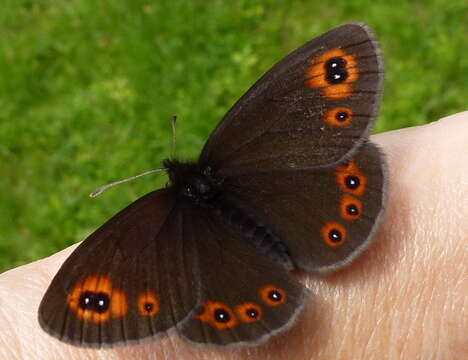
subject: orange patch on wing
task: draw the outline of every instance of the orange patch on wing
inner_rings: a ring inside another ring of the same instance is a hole
[[[330,110],[325,113],[324,118],[323,120],[328,124],[333,126],[337,126],[341,127],[349,125],[349,124],[352,120],[352,110],[346,107],[339,107]]]
[[[218,330],[223,330],[233,328],[238,325],[238,321],[233,312],[227,305],[221,302],[216,301],[212,301],[206,300],[203,305],[203,310],[200,314],[196,315],[196,318],[214,327]]]
[[[139,294],[137,308],[140,315],[144,316],[148,316],[148,317],[156,315],[160,310],[160,304],[158,299],[155,293],[151,291],[145,291]]]
[[[321,228],[321,234],[322,238],[327,245],[331,247],[337,247],[343,244],[346,240],[346,229],[340,224],[332,221],[324,223],[326,224]]]
[[[111,297],[111,311],[112,317],[122,317],[126,315],[128,311],[127,299],[125,295],[122,291],[116,290],[112,290]]]
[[[286,293],[281,289],[273,285],[265,285],[259,289],[259,293],[264,303],[270,306],[278,306],[285,303],[286,301]]]
[[[235,311],[241,321],[248,323],[255,322],[261,320],[263,316],[263,312],[262,308],[258,305],[254,303],[248,302],[247,302],[236,306]]]
[[[356,195],[360,196],[364,194],[367,184],[367,178],[360,170],[353,159],[348,159],[347,164],[338,165],[335,171],[336,179],[338,186],[344,191]]]
[[[312,88],[322,88],[322,95],[329,99],[335,100],[344,98],[349,96],[352,92],[351,84],[358,80],[359,75],[359,71],[355,57],[346,53],[345,51],[339,48],[334,48],[312,59],[310,65],[305,72],[306,86]],[[327,61],[334,58],[339,58],[345,62],[345,69],[347,76],[342,82],[334,84],[327,80],[327,69],[326,67]]]
[[[347,84],[337,84],[324,88],[323,91],[323,95],[327,98],[333,100],[345,98],[351,95],[352,91],[351,85]]]
[[[112,284],[109,277],[105,275],[100,276],[96,275],[89,275],[85,280],[76,284],[68,296],[66,302],[70,309],[74,311],[79,318],[85,321],[90,321],[96,323],[100,323],[108,321],[110,317],[121,317],[126,315],[128,308],[126,297],[124,293],[118,290],[112,288]],[[87,293],[91,294],[105,296],[109,303],[105,311],[99,312],[93,309],[85,309],[80,305],[81,296]]]
[[[344,195],[341,200],[340,203],[340,214],[343,219],[348,220],[354,220],[360,217],[362,213],[362,204],[360,200],[351,196],[347,195]]]

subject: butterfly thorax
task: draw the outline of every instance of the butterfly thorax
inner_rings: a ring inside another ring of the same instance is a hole
[[[287,268],[292,268],[292,263],[288,251],[285,246],[276,235],[256,218],[230,200],[223,191],[223,179],[216,175],[212,168],[208,166],[202,167],[196,163],[186,163],[171,159],[167,159],[162,163],[167,169],[170,180],[170,185],[181,196],[200,206],[207,208],[213,215],[221,217],[234,229],[243,233],[249,241],[250,244],[261,251],[271,256],[273,260],[280,262]]]
[[[174,188],[178,194],[191,200],[196,203],[208,203],[219,195],[221,189],[222,179],[217,178],[210,167],[201,167],[196,163],[183,162],[171,159],[167,159],[162,162],[166,169],[170,180],[170,186]]]

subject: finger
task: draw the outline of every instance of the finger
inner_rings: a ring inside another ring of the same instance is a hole
[[[325,279],[310,278],[308,284],[317,296],[300,333],[311,334],[304,343],[311,359],[397,359],[453,359],[467,357],[468,305],[468,222],[468,167],[466,163],[468,151],[468,111],[428,125],[390,132],[373,137],[387,155],[389,183],[387,212],[375,243],[366,253],[349,267]]]

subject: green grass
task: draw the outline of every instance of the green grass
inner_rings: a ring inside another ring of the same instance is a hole
[[[468,92],[468,8],[466,0],[382,1],[375,0],[293,1],[125,0],[84,1],[80,0],[3,0],[0,20],[0,271],[46,256],[83,238],[124,205],[165,182],[164,177],[155,175],[120,187],[92,200],[86,195],[99,185],[155,167],[170,153],[170,115],[178,114],[178,153],[183,157],[196,157],[207,135],[231,104],[271,65],[299,45],[331,28],[348,21],[363,21],[369,24],[378,36],[385,56],[386,70],[385,94],[377,132],[425,123],[466,108]]]

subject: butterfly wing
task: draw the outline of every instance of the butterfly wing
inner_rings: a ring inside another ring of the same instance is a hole
[[[345,265],[362,252],[368,245],[379,223],[384,204],[384,160],[378,148],[373,143],[366,143],[351,157],[341,163],[319,168],[296,170],[280,170],[263,173],[231,177],[224,180],[227,192],[238,206],[259,219],[278,236],[288,249],[296,265],[305,270],[312,272],[325,272],[337,269]]]
[[[289,327],[294,321],[303,308],[306,296],[305,288],[282,267],[268,256],[254,248],[242,233],[234,230],[223,218],[205,209],[187,207],[184,216],[185,228],[192,230],[187,241],[196,244],[200,277],[202,298],[196,313],[180,326],[179,330],[184,337],[193,342],[221,345],[252,345],[265,341],[271,336]]]
[[[379,150],[366,140],[374,122],[382,88],[383,66],[377,43],[367,27],[361,24],[346,24],[330,31],[304,45],[279,62],[258,81],[232,108],[210,137],[200,157],[201,163],[211,167],[223,181],[223,187],[229,200],[275,233],[287,247],[296,265],[310,272],[324,272],[341,267],[357,256],[368,244],[376,228],[383,206],[384,178],[382,157]],[[345,170],[344,159],[349,159],[350,168]],[[361,180],[359,191],[352,188]]]
[[[346,24],[330,31],[305,44],[280,61],[270,70],[233,106],[208,139],[200,157],[200,163],[216,168],[221,176],[228,176],[289,168],[308,168],[337,162],[358,147],[370,132],[378,107],[383,78],[383,65],[377,43],[367,27],[361,24]]]
[[[168,188],[147,194],[113,217],[85,240],[69,257],[56,275],[43,298],[39,310],[39,322],[46,331],[64,341],[78,345],[98,347],[120,343],[127,343],[159,335],[187,318],[199,299],[198,283],[193,262],[196,258],[194,245],[183,240],[182,214],[173,194]]]

